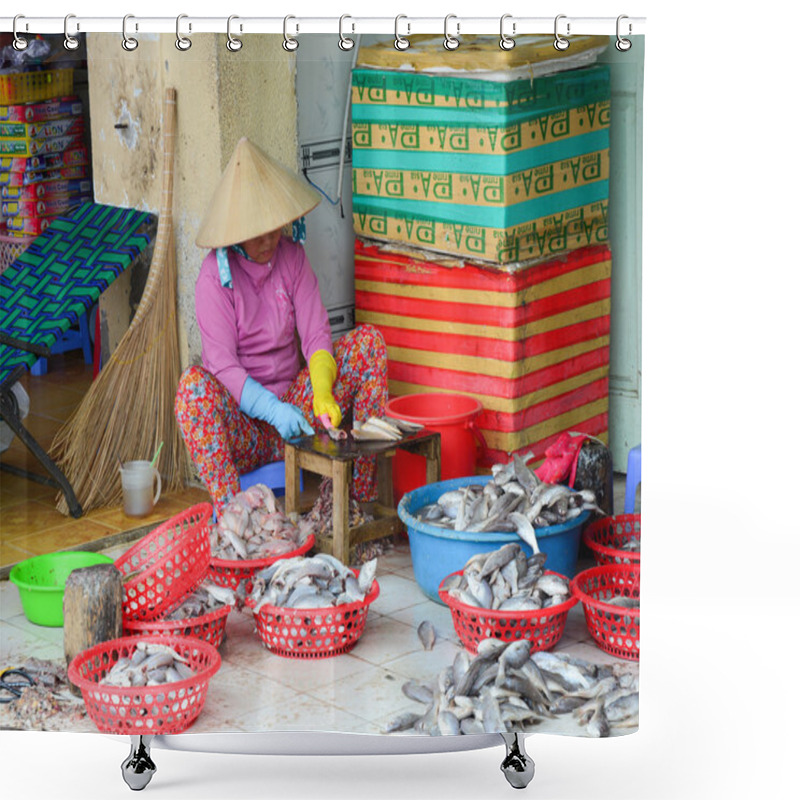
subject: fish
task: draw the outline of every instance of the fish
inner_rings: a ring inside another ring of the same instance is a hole
[[[333,607],[353,602],[362,602],[367,594],[361,587],[369,581],[368,591],[372,589],[377,569],[377,559],[364,565],[365,577],[363,583],[351,569],[329,554],[318,554],[312,557],[299,556],[282,560],[255,574],[252,579],[250,592],[247,596],[247,603],[257,615],[265,605],[281,607],[309,609]]]
[[[526,730],[558,716],[571,713],[590,737],[607,737],[614,728],[638,726],[638,691],[624,688],[622,684],[638,686],[638,669],[630,665],[600,665],[564,654],[544,651],[530,653],[528,642],[518,641],[509,643],[496,639],[487,639],[480,642],[477,654],[472,657],[464,651],[457,653],[452,663],[441,670],[437,678],[430,676],[426,681],[410,680],[401,686],[404,696],[424,706],[423,713],[404,711],[384,728],[385,733],[414,727],[415,732],[430,735],[467,735],[479,733],[504,733],[516,730]],[[549,687],[546,675],[562,673],[573,680],[552,681]],[[578,670],[589,687],[567,688],[581,682],[571,673]],[[537,660],[549,668],[547,673],[536,665]]]
[[[418,625],[417,633],[423,647],[426,651],[432,650],[435,644],[436,638],[436,632],[434,627],[430,621],[425,620]]]
[[[202,616],[225,606],[240,607],[239,601],[235,593],[232,589],[215,585],[210,580],[206,580],[188,596],[182,600],[178,606],[165,615],[164,620],[178,620],[195,618]]]
[[[410,699],[423,703],[428,703],[432,701],[434,696],[433,690],[428,687],[413,680],[408,680],[402,686],[402,692]]]
[[[615,596],[607,599],[603,599],[597,598],[602,602],[607,604],[629,609],[640,609],[640,602],[638,598],[627,597],[623,596]]]
[[[351,432],[354,439],[367,441],[372,440],[381,440],[396,441],[404,438],[404,432],[395,422],[383,417],[370,416],[366,421],[354,421],[353,427]]]
[[[308,531],[303,531],[277,508],[275,496],[271,489],[264,484],[257,484],[235,495],[224,507],[210,533],[212,557],[223,560],[250,560],[282,555],[298,549],[307,538]]]
[[[571,595],[568,582],[554,573],[545,573],[543,567],[546,561],[546,555],[540,552],[527,560],[520,544],[511,541],[497,550],[475,555],[467,561],[460,576],[456,574],[449,576],[444,586],[450,597],[466,605],[494,610],[523,611],[554,607],[567,601]]]
[[[588,510],[601,515],[605,513],[597,504],[595,494],[590,490],[574,491],[567,486],[543,482],[527,466],[528,458],[515,454],[509,464],[492,466],[492,479],[483,484],[471,484],[443,493],[434,504],[425,505],[414,513],[421,522],[435,526],[470,531],[517,531],[521,537],[537,550],[535,532],[537,528],[563,523]],[[516,513],[525,517],[525,523],[511,516]],[[435,509],[437,504],[441,511]]]
[[[188,661],[168,645],[143,641],[139,641],[133,654],[128,658],[120,657],[98,683],[102,685],[124,687],[166,684],[193,677],[195,673],[188,665]]]
[[[382,730],[385,734],[407,730],[414,727],[415,723],[420,719],[421,715],[411,712],[405,712],[396,716],[386,724]]]

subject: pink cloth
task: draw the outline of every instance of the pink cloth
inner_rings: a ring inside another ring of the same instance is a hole
[[[238,403],[245,380],[248,375],[281,398],[301,369],[300,351],[307,361],[317,349],[333,351],[328,315],[320,297],[317,279],[310,266],[303,247],[282,236],[275,254],[268,264],[259,264],[249,261],[232,250],[228,250],[232,289],[221,286],[215,251],[211,251],[204,260],[197,280],[195,293],[196,313],[201,336],[203,366],[227,388]],[[299,334],[300,348],[295,337],[295,328]]]
[[[573,487],[575,482],[578,458],[583,442],[589,437],[584,434],[573,432],[564,432],[545,452],[546,459],[534,472],[540,480],[550,483],[561,483],[569,477],[568,486]]]

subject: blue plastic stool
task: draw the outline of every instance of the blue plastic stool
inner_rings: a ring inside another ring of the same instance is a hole
[[[276,496],[281,496],[285,494],[285,487],[286,483],[285,474],[285,461],[278,461],[264,465],[249,473],[240,475],[240,489],[243,491],[253,485],[261,483],[270,487]],[[300,476],[299,491],[303,490],[302,470]]]
[[[637,488],[641,482],[641,443],[630,450],[628,455],[624,511],[628,514],[634,513],[636,493]]]
[[[53,355],[76,349],[82,349],[85,363],[92,364],[94,360],[93,355],[92,341],[89,328],[89,319],[92,313],[91,308],[87,313],[79,317],[79,330],[68,329],[52,346],[49,352]],[[47,374],[48,364],[46,357],[40,357],[30,368],[31,375],[39,376]]]

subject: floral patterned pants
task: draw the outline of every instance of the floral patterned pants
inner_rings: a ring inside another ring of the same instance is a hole
[[[239,490],[239,475],[284,458],[284,442],[277,430],[267,423],[245,415],[230,392],[202,366],[192,366],[181,375],[175,403],[176,417],[187,447],[218,513]],[[354,420],[363,421],[373,415],[382,416],[388,399],[386,347],[380,332],[371,325],[361,325],[335,342],[334,351],[338,374],[332,391],[345,419],[351,411]],[[324,430],[319,420],[313,420],[313,396],[308,368],[304,367],[280,400],[298,407],[318,432]],[[356,499],[367,502],[377,496],[375,458],[365,457],[355,460],[351,490]]]

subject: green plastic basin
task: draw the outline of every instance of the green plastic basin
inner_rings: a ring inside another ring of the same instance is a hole
[[[18,587],[21,602],[25,615],[30,622],[43,626],[58,627],[64,625],[63,610],[63,596],[67,577],[75,569],[106,563],[113,563],[113,559],[100,553],[80,551],[68,551],[32,557],[18,564],[12,570],[8,578]]]

